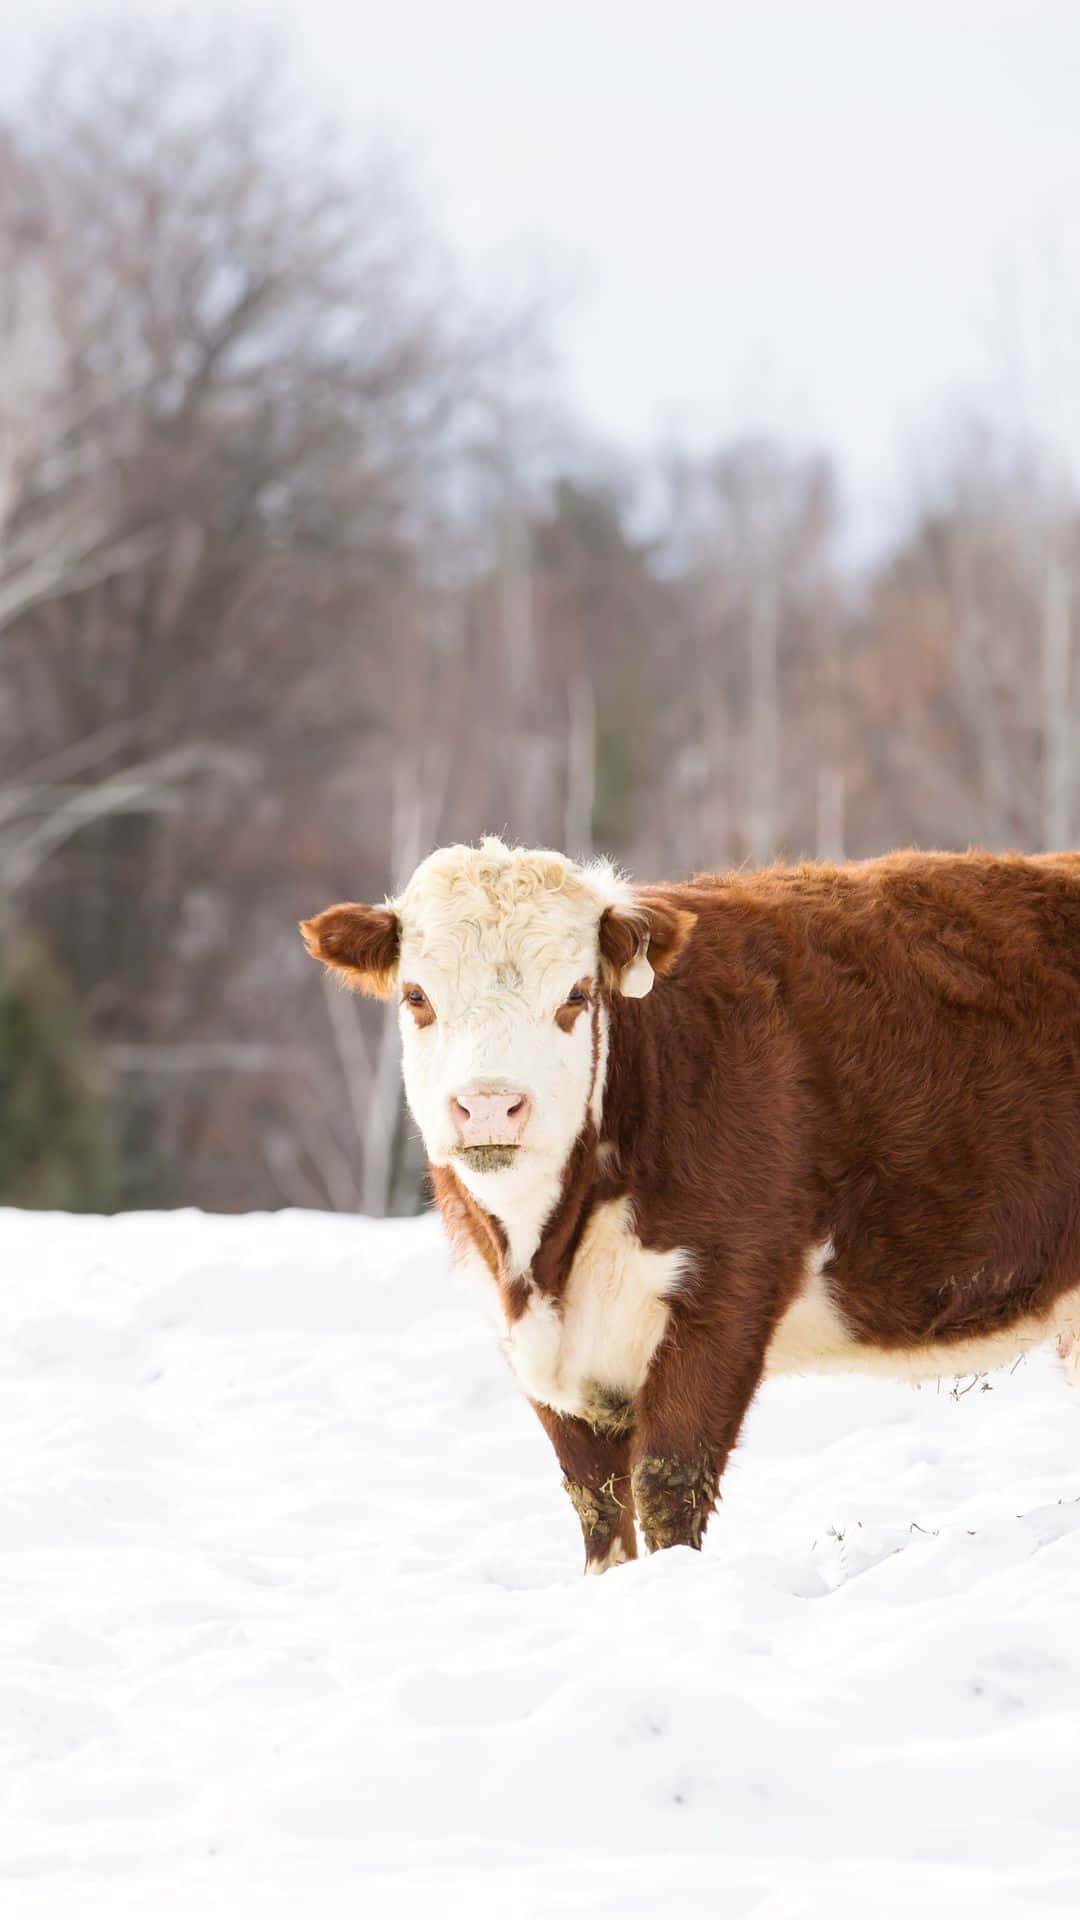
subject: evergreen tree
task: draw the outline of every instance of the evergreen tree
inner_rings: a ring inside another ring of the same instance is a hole
[[[110,1110],[95,1076],[77,1003],[71,988],[38,941],[21,934],[0,946],[0,1204],[81,1211],[107,1210],[119,1201],[118,1155]]]

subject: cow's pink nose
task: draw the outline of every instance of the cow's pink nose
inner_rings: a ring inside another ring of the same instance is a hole
[[[492,1145],[517,1145],[520,1141],[531,1110],[531,1100],[524,1091],[517,1089],[467,1088],[449,1100],[451,1117],[460,1143],[465,1146]]]

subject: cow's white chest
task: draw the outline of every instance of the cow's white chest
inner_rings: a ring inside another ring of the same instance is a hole
[[[567,1414],[589,1415],[605,1397],[632,1400],[641,1389],[654,1354],[667,1329],[670,1299],[685,1272],[687,1255],[680,1251],[661,1253],[644,1249],[633,1230],[628,1201],[607,1202],[594,1211],[581,1241],[560,1303],[534,1291],[522,1316],[508,1330],[503,1344],[518,1383],[530,1397]]]

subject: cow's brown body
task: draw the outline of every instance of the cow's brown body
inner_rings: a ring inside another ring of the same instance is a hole
[[[861,864],[703,877],[689,885],[641,890],[642,901],[695,914],[693,933],[675,963],[643,1000],[603,993],[610,1031],[601,1125],[586,1121],[527,1277],[510,1275],[503,1231],[448,1166],[432,1169],[437,1198],[453,1237],[486,1262],[510,1325],[542,1293],[558,1306],[577,1249],[597,1207],[626,1199],[644,1249],[685,1252],[685,1276],[671,1294],[667,1331],[634,1398],[578,1418],[536,1402],[583,1524],[588,1559],[599,1566],[635,1553],[634,1511],[650,1546],[699,1542],[727,1456],[771,1356],[812,1369],[819,1338],[823,1363],[950,1374],[1038,1339],[1073,1335],[1080,1284],[1080,859],[900,854]]]

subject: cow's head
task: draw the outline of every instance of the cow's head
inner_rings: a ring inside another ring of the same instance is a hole
[[[689,935],[695,916],[640,896],[603,861],[581,867],[557,852],[510,848],[488,837],[479,846],[442,848],[422,862],[399,897],[381,908],[342,903],[301,924],[308,950],[352,985],[373,996],[399,998],[406,1094],[433,1166],[452,1165],[481,1203],[503,1218],[518,1197],[559,1173],[591,1114],[599,1129],[607,1049],[607,997],[613,993],[641,998],[673,963]]]

